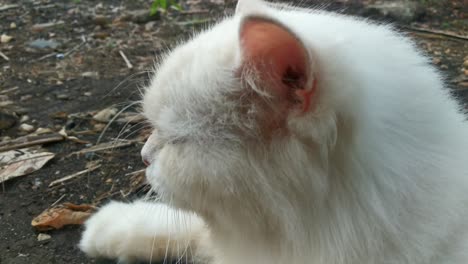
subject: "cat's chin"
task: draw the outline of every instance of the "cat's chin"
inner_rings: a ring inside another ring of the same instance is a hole
[[[154,165],[150,165],[146,170],[146,176],[147,182],[151,185],[152,189],[156,194],[156,201],[163,203],[167,205],[176,209],[181,209],[187,211],[193,211],[191,204],[183,199],[182,195],[178,194],[178,192],[174,191],[166,184],[164,179],[162,176],[158,167]]]

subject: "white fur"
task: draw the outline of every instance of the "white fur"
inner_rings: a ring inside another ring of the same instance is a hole
[[[155,132],[144,148],[143,155],[152,161],[147,173],[148,179],[165,202],[183,210],[195,212],[206,223],[209,242],[200,244],[206,254],[212,256],[214,264],[255,263],[378,264],[466,264],[468,260],[468,125],[455,100],[451,98],[438,73],[407,39],[387,26],[373,24],[363,20],[324,12],[271,6],[258,0],[241,0],[237,13],[178,47],[160,65],[144,98],[144,112],[155,128]],[[319,81],[317,100],[314,110],[304,115],[292,113],[288,116],[288,135],[278,135],[267,141],[258,136],[259,118],[266,118],[264,109],[248,98],[238,96],[245,89],[234,73],[242,61],[238,33],[243,16],[259,15],[279,22],[298,36],[308,50]],[[80,247],[89,254],[116,257],[147,257],[149,235],[166,236],[166,228],[173,230],[181,227],[155,221],[137,204],[132,205],[112,204],[104,208],[88,222]],[[114,208],[134,219],[125,223],[117,217]],[[156,209],[160,215],[168,209]],[[125,240],[116,234],[126,234]]]

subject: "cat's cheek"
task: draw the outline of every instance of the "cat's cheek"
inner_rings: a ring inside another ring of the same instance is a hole
[[[151,186],[155,187],[153,188],[158,188],[161,184],[161,169],[158,163],[159,162],[153,162],[146,170],[146,177]]]

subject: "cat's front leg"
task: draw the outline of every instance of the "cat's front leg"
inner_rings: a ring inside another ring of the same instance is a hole
[[[133,203],[112,202],[102,208],[85,223],[85,230],[79,245],[87,255],[94,257],[116,258],[123,262],[130,262],[136,260],[151,260],[178,259],[197,262],[201,259],[205,262],[208,257],[205,250],[200,250],[200,244],[204,244],[203,240],[207,240],[208,232],[202,220],[193,214],[176,210],[161,204],[138,201]]]

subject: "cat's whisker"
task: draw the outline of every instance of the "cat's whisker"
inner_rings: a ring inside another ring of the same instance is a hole
[[[112,89],[107,94],[103,96],[104,98],[109,96],[118,89],[125,83],[130,82],[130,80],[136,76],[149,73],[152,73],[152,71],[148,70],[144,70],[132,74],[125,78],[121,81]],[[132,80],[135,81],[137,80]]]
[[[101,141],[104,135],[107,131],[110,126],[119,116],[121,114],[128,109],[134,106],[135,105],[140,103],[140,101],[136,101],[138,102],[133,102],[128,105],[125,107],[124,107],[114,115],[110,121],[108,122],[99,136],[97,140],[96,144],[99,144]]]
[[[152,125],[145,123],[141,122],[143,123],[139,123],[132,126],[132,128],[140,125],[144,125],[137,129],[132,131],[125,135],[126,136],[122,138],[120,137],[124,134],[123,133],[118,135],[119,136],[115,139],[117,143],[119,139],[120,140],[126,140],[137,133],[141,131],[152,127],[150,126]]]

